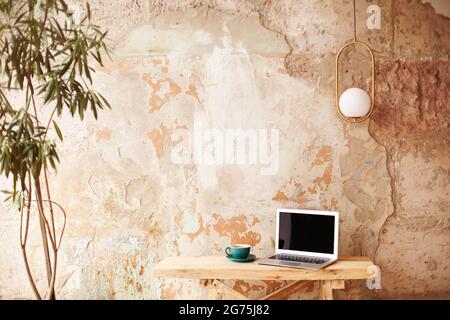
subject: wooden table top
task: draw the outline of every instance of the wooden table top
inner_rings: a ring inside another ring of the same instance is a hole
[[[202,279],[228,279],[263,280],[348,280],[367,279],[374,276],[374,271],[369,267],[374,265],[367,257],[341,257],[333,264],[321,270],[312,270],[262,265],[256,264],[257,260],[250,263],[240,263],[231,261],[224,256],[199,256],[197,257],[169,257],[164,259],[155,266],[153,274],[157,277]]]

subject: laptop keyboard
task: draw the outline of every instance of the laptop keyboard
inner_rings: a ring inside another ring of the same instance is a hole
[[[271,258],[271,259],[287,261],[295,262],[299,262],[315,264],[321,264],[325,263],[329,261],[329,259],[325,258],[306,256],[296,255],[282,254],[278,254],[272,257]]]

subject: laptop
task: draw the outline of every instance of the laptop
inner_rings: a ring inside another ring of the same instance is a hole
[[[337,260],[338,254],[338,240],[339,216],[338,212],[309,210],[287,209],[278,209],[276,223],[276,246],[275,255],[265,259],[257,260],[258,264],[289,267],[294,268],[320,269],[331,264]]]

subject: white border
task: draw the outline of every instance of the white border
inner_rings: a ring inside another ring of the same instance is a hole
[[[276,227],[276,237],[275,250],[276,254],[283,254],[281,253],[290,254],[306,255],[313,256],[331,258],[337,259],[338,255],[338,246],[339,216],[339,212],[329,211],[308,210],[298,209],[291,209],[277,208]],[[304,214],[321,215],[334,216],[335,220],[334,241],[334,247],[333,254],[327,254],[315,252],[302,251],[278,249],[279,241],[279,222],[280,212],[295,213]]]

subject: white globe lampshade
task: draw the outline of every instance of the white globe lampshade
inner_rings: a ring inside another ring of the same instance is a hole
[[[370,109],[371,105],[371,99],[369,95],[363,90],[359,88],[349,88],[343,92],[339,99],[339,106],[340,110],[345,117],[352,118],[362,117],[366,116]]]

